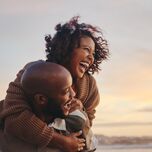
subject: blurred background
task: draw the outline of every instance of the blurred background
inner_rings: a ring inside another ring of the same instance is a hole
[[[152,54],[152,0],[96,0],[92,1],[86,0],[19,0],[0,0],[0,74],[0,99],[4,99],[9,82],[15,79],[17,73],[26,63],[40,59],[45,59],[45,43],[44,38],[46,34],[54,34],[55,30],[54,29],[55,25],[60,22],[63,23],[75,15],[81,15],[80,22],[86,22],[98,26],[102,29],[104,37],[108,40],[110,51],[110,58],[100,66],[102,71],[95,75],[101,96],[101,101],[97,109],[96,118],[94,122],[93,130],[95,134],[100,134],[108,136],[152,136]]]

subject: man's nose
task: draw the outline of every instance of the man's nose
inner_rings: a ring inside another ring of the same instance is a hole
[[[75,97],[76,93],[75,92],[72,88],[71,86],[70,91],[70,95],[72,98]]]

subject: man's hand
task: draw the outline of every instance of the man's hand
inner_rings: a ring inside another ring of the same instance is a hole
[[[70,109],[70,112],[72,112],[76,110],[77,109],[82,109],[83,108],[83,104],[82,103],[79,99],[75,98],[73,98]]]

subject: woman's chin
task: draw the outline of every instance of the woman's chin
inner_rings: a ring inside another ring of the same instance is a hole
[[[81,79],[84,75],[84,73],[80,73],[82,74],[79,74],[78,78]]]
[[[80,79],[84,76],[85,72],[81,71],[78,71],[80,72],[77,72],[77,78]]]

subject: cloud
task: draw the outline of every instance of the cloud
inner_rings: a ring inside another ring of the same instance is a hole
[[[147,107],[137,110],[139,112],[152,112],[152,107]]]
[[[140,49],[127,51],[117,52],[112,52],[115,54],[111,56],[111,57],[109,61],[104,65],[102,69],[103,69],[102,75],[97,75],[97,79],[98,85],[101,91],[102,96],[106,97],[108,100],[111,96],[115,100],[129,101],[146,102],[152,102],[152,96],[151,92],[152,88],[152,62],[151,58],[152,54],[152,50],[148,49]]]
[[[52,13],[57,11],[56,9],[58,6],[58,11],[61,4],[62,5],[65,3],[62,1],[57,0],[55,1],[51,1],[47,0],[43,1],[31,0],[32,1],[28,0],[24,1],[25,0],[12,0],[13,5],[10,5],[10,1],[8,0],[4,0],[6,1],[1,1],[0,4],[0,14],[3,15],[18,15],[16,16],[21,15],[21,16],[24,15],[31,15],[35,14],[40,15],[50,12],[52,12]]]

